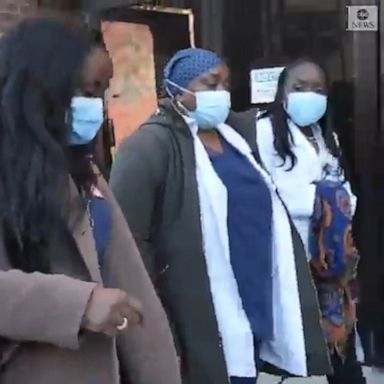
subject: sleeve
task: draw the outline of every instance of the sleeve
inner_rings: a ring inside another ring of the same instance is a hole
[[[295,179],[287,179],[287,183],[282,187],[278,189],[279,192],[292,218],[308,218],[312,216],[314,209],[316,193],[316,185],[312,184],[304,183],[299,180],[295,182]]]
[[[111,172],[110,186],[134,237],[151,280],[155,285],[157,274],[156,270],[155,249],[152,236],[156,219],[156,213],[159,209],[162,190],[166,176],[169,149],[168,137],[159,131],[165,128],[144,126],[122,144],[118,150]],[[149,368],[152,361],[159,373],[157,383],[170,383],[180,380],[175,375],[175,361],[169,360],[170,355],[165,352],[178,347],[178,338],[172,323],[172,319],[164,318],[164,312],[153,299],[152,295],[143,295],[149,290],[142,287],[143,281],[139,284],[134,284],[124,276],[118,275],[124,273],[124,268],[109,267],[108,280],[112,283],[118,282],[119,286],[139,298],[143,303],[148,312],[145,316],[147,348],[140,352],[132,350],[137,343],[132,343],[129,334],[118,337],[119,354],[122,364],[122,375],[124,384],[129,379],[133,382],[143,382],[138,369],[144,359],[148,363],[148,375],[155,370]],[[172,337],[168,339],[169,326],[172,331]],[[146,355],[146,358],[137,358],[141,354]],[[132,255],[136,255],[137,251],[132,250]],[[159,355],[163,356],[164,361],[159,359]],[[164,304],[164,297],[158,292],[162,299]],[[151,302],[145,302],[152,297]],[[154,314],[159,317],[153,319]],[[134,270],[131,265],[129,270]],[[125,286],[120,285],[123,281]],[[133,365],[132,361],[137,361]]]
[[[31,342],[46,343],[69,349],[77,349],[79,345],[79,333],[83,316],[91,294],[96,284],[82,281],[60,275],[47,275],[39,273],[28,274],[17,270],[0,271],[0,337],[16,342]]]
[[[167,156],[166,144],[159,134],[149,126],[144,126],[137,131],[134,135],[125,140],[118,150],[111,172],[110,185],[113,192],[131,229],[140,251],[142,258],[153,281],[155,277],[155,266],[154,253],[151,234],[154,224],[154,213],[156,209],[156,204],[166,172]],[[155,127],[160,132],[161,127]]]
[[[181,384],[178,361],[173,338],[167,316],[147,273],[141,257],[139,253],[132,235],[126,225],[121,225],[125,220],[120,211],[114,210],[114,228],[112,232],[111,244],[114,244],[112,252],[108,252],[109,256],[106,260],[106,279],[108,286],[121,289],[136,298],[143,304],[144,327],[136,327],[127,332],[120,333],[117,338],[118,357],[120,362],[121,384],[131,383],[142,384]]]
[[[354,216],[357,208],[357,199],[356,195],[352,192],[352,190],[351,186],[349,182],[346,182],[345,185],[344,185],[350,197],[351,206],[352,216]]]
[[[257,145],[260,157],[262,164],[269,174],[273,177],[274,169],[274,159],[276,152],[273,143],[274,139],[273,138],[272,127],[270,121],[266,118],[261,119],[256,119],[256,135]]]
[[[344,185],[350,197],[352,214],[354,216],[357,206],[357,198],[355,194],[353,193],[351,185],[349,181],[346,181]],[[339,149],[340,147],[340,142],[338,137],[336,133],[334,131],[333,133],[333,137],[335,144]],[[344,179],[345,177],[345,170],[342,170],[342,173],[341,178]],[[337,165],[336,163],[337,169],[339,169],[340,165],[337,159],[336,158]]]

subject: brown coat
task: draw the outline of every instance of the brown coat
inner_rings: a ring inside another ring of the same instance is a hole
[[[10,269],[4,245],[0,240],[0,346],[12,340],[11,348],[20,343],[0,373],[1,384],[144,384],[181,384],[178,363],[166,316],[150,282],[131,234],[120,209],[104,181],[100,180],[99,186],[112,209],[112,230],[105,256],[105,273],[103,277],[108,286],[123,289],[143,302],[145,323],[143,329],[130,329],[116,340],[100,335],[79,332],[79,327],[89,296],[96,283],[101,283],[101,275],[91,228],[86,214],[77,220],[71,235],[59,234],[52,242],[51,252],[56,252],[53,275],[29,274]],[[74,200],[79,198],[74,192]],[[118,359],[120,362],[120,379]]]

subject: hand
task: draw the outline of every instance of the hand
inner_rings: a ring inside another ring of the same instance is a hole
[[[123,330],[118,328],[126,322],[128,327],[127,326],[124,330],[132,326],[142,326],[143,322],[142,307],[140,303],[135,299],[129,296],[124,292],[118,289],[108,289],[100,287],[96,287],[91,296],[86,309],[83,320],[82,328],[92,332],[101,333],[110,336],[114,336],[121,331]]]

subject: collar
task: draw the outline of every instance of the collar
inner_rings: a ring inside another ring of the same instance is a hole
[[[189,128],[192,134],[195,136],[197,135],[199,128],[197,123],[196,120],[191,117],[183,115],[181,115],[183,119]]]

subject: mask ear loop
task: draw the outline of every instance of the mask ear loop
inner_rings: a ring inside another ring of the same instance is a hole
[[[165,82],[170,85],[178,89],[191,95],[195,96],[195,93],[179,85],[168,79],[166,79]],[[174,98],[174,96],[171,92],[168,86],[166,84],[165,89],[166,91],[171,98]]]
[[[72,110],[70,109],[65,112],[65,124],[68,128],[70,132],[72,132],[72,128],[73,118]]]
[[[284,97],[282,101],[282,104],[283,108],[287,114],[288,106],[288,99],[289,93],[286,91],[284,91]]]
[[[166,85],[165,86],[165,90],[168,95],[169,96],[174,107],[178,112],[184,115],[189,116],[190,112],[181,102],[177,101],[175,97],[170,90],[168,86],[168,84],[178,89],[191,95],[195,96],[195,94],[187,89],[183,87],[180,86],[172,81],[168,79],[165,80]]]

